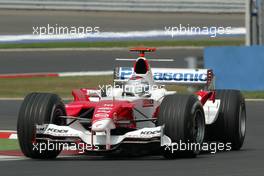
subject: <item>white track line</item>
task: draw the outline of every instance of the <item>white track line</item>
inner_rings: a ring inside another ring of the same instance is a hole
[[[10,161],[21,160],[25,160],[28,159],[22,156],[12,156],[4,155],[0,155],[0,161]]]
[[[32,51],[33,52],[37,51],[41,52],[52,51],[121,51],[125,50],[128,51],[129,49],[125,47],[103,47],[99,48],[90,47],[86,48],[24,48],[4,49],[0,49],[0,52],[24,52],[24,51],[28,52]]]
[[[79,76],[94,76],[109,75],[113,75],[113,71],[90,71],[88,72],[66,72],[58,73],[58,76],[60,77],[64,77]]]
[[[148,38],[159,37],[169,37],[173,38],[182,37],[187,37],[198,36],[203,37],[212,36],[212,34],[209,34],[208,31],[195,31],[197,30],[191,31],[193,30],[172,31],[168,30],[167,32],[164,28],[164,30],[160,30],[140,31],[116,32],[102,32],[91,34],[66,34],[44,35],[35,35],[31,34],[15,35],[0,35],[0,42],[10,42],[31,41],[39,41],[70,40],[83,39],[81,40],[89,39],[93,39],[99,41],[106,39],[128,39],[143,38],[150,37]],[[236,28],[232,28],[227,32],[229,33],[224,34],[225,36],[230,35],[243,35],[246,33],[246,29],[243,27],[238,27]],[[217,31],[215,35],[221,35],[222,32],[220,33]]]
[[[251,102],[264,102],[264,99],[246,99],[246,101]]]
[[[109,70],[111,71],[92,71],[74,72],[68,72],[50,73],[22,73],[12,74],[14,73],[8,74],[0,74],[0,78],[2,79],[13,78],[23,78],[40,77],[65,77],[82,76],[100,76],[109,75],[113,75],[113,71]]]
[[[0,97],[0,101],[19,101],[25,99],[23,98],[16,98],[6,97],[2,97],[1,99]]]
[[[0,139],[17,139],[17,131],[9,130],[0,130]]]
[[[16,131],[14,130],[0,130],[0,132],[8,132],[12,133],[12,132],[16,133]]]
[[[17,134],[11,134],[9,137],[9,139],[18,139],[17,136]]]

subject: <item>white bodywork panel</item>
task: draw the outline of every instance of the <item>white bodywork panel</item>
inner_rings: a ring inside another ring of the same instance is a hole
[[[102,131],[114,129],[116,128],[114,123],[112,119],[108,118],[107,118],[100,120],[95,122],[95,123],[92,124],[92,131],[98,132],[102,132]]]
[[[152,118],[157,108],[161,103],[164,97],[167,95],[176,93],[176,91],[167,91],[166,89],[162,88],[154,89],[150,90],[149,94],[146,94],[148,95],[142,97],[122,96],[123,90],[122,88],[112,88],[107,90],[107,97],[102,97],[102,100],[110,100],[114,98],[116,100],[123,100],[130,101],[134,104],[136,109],[140,111],[141,113],[135,110],[133,112],[135,119],[146,119],[146,115],[148,118]],[[153,122],[149,121],[150,122],[146,122],[137,124],[138,129],[139,128],[148,127],[155,127],[155,125]],[[145,106],[146,101],[153,101],[152,105]],[[143,113],[144,115],[141,114]]]
[[[218,116],[220,105],[220,100],[218,99],[216,99],[215,102],[214,102],[210,100],[209,100],[205,103],[203,107],[205,116],[205,121],[206,125],[207,125],[211,124],[215,122]]]

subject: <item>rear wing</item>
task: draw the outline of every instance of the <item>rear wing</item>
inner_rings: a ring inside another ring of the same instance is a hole
[[[173,84],[194,85],[204,85],[208,87],[209,88],[214,89],[214,76],[212,70],[208,69],[188,69],[168,68],[153,68],[151,69],[153,78],[155,82],[155,83],[168,84]],[[124,82],[128,80],[134,73],[134,69],[131,67],[116,67],[114,73],[114,81],[117,82]]]

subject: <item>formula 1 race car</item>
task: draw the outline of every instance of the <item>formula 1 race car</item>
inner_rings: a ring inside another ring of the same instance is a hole
[[[65,105],[56,94],[46,93],[32,93],[26,96],[20,108],[17,126],[17,130],[20,147],[25,156],[32,158],[48,159],[57,157],[66,145],[80,151],[80,146],[84,149],[82,153],[87,154],[103,155],[114,154],[137,155],[148,154],[163,155],[167,158],[171,159],[179,157],[194,157],[202,150],[200,146],[207,142],[215,141],[230,145],[230,149],[238,150],[242,147],[246,131],[246,111],[244,98],[238,90],[214,90],[214,76],[212,70],[208,69],[150,68],[149,61],[145,57],[145,52],[154,52],[156,48],[135,48],[130,50],[139,52],[139,56],[135,61],[134,67],[117,67],[114,72],[114,85],[101,86],[97,89],[90,89],[84,88],[71,91],[75,100]],[[164,86],[168,84],[198,85],[204,88],[192,94],[178,94],[174,91],[167,91]],[[185,143],[185,148],[180,151],[179,146]]]

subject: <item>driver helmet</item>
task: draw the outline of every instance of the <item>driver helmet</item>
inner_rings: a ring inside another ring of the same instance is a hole
[[[124,91],[125,93],[129,93],[135,96],[142,96],[149,93],[150,86],[148,81],[144,78],[143,77],[134,75],[134,76],[131,77],[126,83],[124,87]]]

